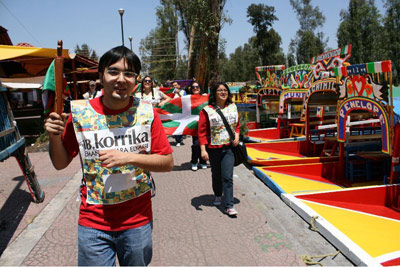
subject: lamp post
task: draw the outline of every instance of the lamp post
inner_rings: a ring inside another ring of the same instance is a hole
[[[122,40],[122,44],[124,47],[124,39],[123,24],[123,19],[124,9],[120,8],[118,11],[120,15],[121,21],[121,26]]]
[[[134,37],[130,36],[128,38],[130,42],[130,48],[132,51],[132,42],[133,38]]]

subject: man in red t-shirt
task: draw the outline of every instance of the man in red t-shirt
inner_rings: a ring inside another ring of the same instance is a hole
[[[81,201],[78,225],[78,266],[97,265],[108,266],[115,265],[117,254],[120,265],[149,265],[152,255],[152,215],[151,196],[152,182],[150,171],[159,172],[171,171],[173,166],[172,150],[165,134],[159,117],[150,104],[131,97],[141,65],[139,58],[130,50],[122,45],[108,51],[101,57],[98,70],[101,83],[104,89],[103,97],[86,100],[73,101],[71,114],[65,124],[66,114],[51,113],[44,124],[50,138],[49,153],[54,167],[59,170],[66,167],[79,152],[82,160],[83,177],[80,191]]]

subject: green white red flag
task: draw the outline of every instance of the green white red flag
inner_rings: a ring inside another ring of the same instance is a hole
[[[188,135],[197,136],[197,132],[199,116],[200,111],[202,110],[204,106],[208,105],[208,96],[196,95],[189,95],[177,98],[176,98],[169,101],[159,108],[155,108],[160,117],[166,134],[169,135]]]
[[[46,116],[53,111],[54,111],[55,91],[55,70],[54,63],[55,61],[53,60],[49,67],[47,71],[44,79],[42,88],[43,94],[43,99],[42,97],[44,108],[44,115]],[[65,77],[64,75],[63,81],[64,91],[63,95],[67,97],[68,96],[70,96],[70,91]]]

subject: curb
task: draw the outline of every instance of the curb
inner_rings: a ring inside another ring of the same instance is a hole
[[[60,190],[43,210],[39,214],[30,225],[28,225],[22,233],[10,244],[6,248],[0,258],[0,266],[20,266],[35,246],[60,214],[71,198],[79,187],[82,176],[81,170],[79,170],[65,186]]]

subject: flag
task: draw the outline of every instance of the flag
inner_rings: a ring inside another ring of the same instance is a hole
[[[49,67],[47,71],[44,79],[42,88],[43,94],[42,100],[44,108],[44,115],[48,115],[50,112],[54,111],[55,93],[55,73],[54,60],[53,60]],[[66,80],[64,76],[64,80],[63,82],[65,90],[64,89],[64,94],[66,97],[70,95],[70,91]]]
[[[175,94],[174,93],[174,89],[176,88],[171,87],[173,88],[165,87],[160,87],[160,91],[161,91],[169,97],[172,98],[174,98]]]
[[[134,96],[136,93],[140,92],[141,88],[141,83],[137,83],[139,84],[136,84],[132,93],[130,94]]]
[[[165,133],[168,135],[188,135],[197,136],[197,131],[199,116],[200,111],[202,110],[204,106],[208,105],[208,95],[205,96],[201,95],[188,95],[186,96],[180,97],[173,99],[169,101],[159,108],[155,108],[161,119],[164,129]]]

